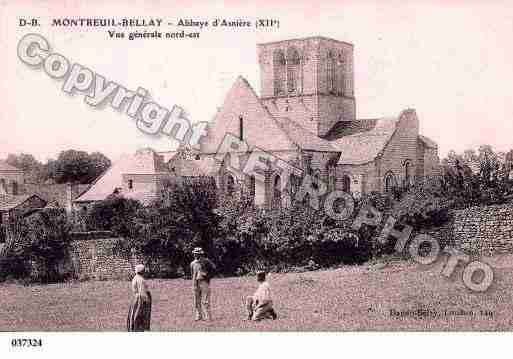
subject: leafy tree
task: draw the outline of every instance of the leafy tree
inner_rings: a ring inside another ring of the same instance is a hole
[[[104,231],[112,231],[117,235],[122,237],[129,236],[133,230],[132,228],[133,220],[143,208],[139,201],[129,199],[116,195],[111,195],[106,200],[96,203],[87,214],[86,223],[87,230]]]
[[[111,164],[110,160],[100,153],[96,152],[90,155],[84,151],[68,150],[60,153],[56,161],[48,161],[48,169],[49,177],[53,179],[57,183],[66,183],[70,182],[75,183],[90,183],[108,168]]]
[[[217,189],[214,180],[208,177],[201,177],[196,179],[184,179],[173,183],[169,182],[158,198],[150,206],[136,213],[129,231],[126,236],[129,248],[133,248],[138,252],[150,258],[165,258],[176,266],[180,266],[187,272],[193,246],[201,246],[208,252],[212,252],[213,240],[217,235],[220,218],[216,211],[217,199],[216,195]]]
[[[33,156],[34,155],[22,153],[20,154],[9,154],[7,157],[6,162],[11,165],[15,167],[24,171],[26,180],[32,183],[39,183],[43,181],[44,165]]]
[[[53,282],[61,279],[61,275],[58,270],[58,265],[65,258],[70,239],[71,226],[65,213],[60,210],[52,210],[48,209],[37,212],[25,218],[19,217],[12,217],[7,224],[7,239],[4,249],[0,255],[0,262],[4,275],[9,274],[19,278],[31,275],[33,280],[43,282]],[[30,261],[37,264],[37,271],[30,273],[31,267],[27,265]]]

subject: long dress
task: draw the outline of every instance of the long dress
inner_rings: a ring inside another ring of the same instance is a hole
[[[127,323],[127,329],[129,332],[146,331],[150,330],[151,311],[152,301],[151,294],[148,290],[145,279],[140,275],[138,274],[134,276],[131,284],[134,295],[128,312]]]

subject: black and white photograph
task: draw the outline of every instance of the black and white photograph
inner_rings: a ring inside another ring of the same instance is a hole
[[[90,346],[104,333],[126,343],[189,333],[197,338],[260,332],[297,334],[287,343],[304,342],[299,333],[339,333],[349,343],[354,332],[372,334],[512,332],[513,317],[513,3],[505,1],[450,0],[382,1],[193,1],[19,1],[3,0],[0,4],[1,77],[0,148],[0,329],[6,353],[45,351],[46,344],[70,333],[90,334]],[[257,339],[243,343],[258,352],[265,344]]]

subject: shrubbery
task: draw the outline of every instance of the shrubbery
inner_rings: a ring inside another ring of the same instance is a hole
[[[24,278],[33,281],[46,283],[53,282],[63,279],[63,275],[59,270],[59,265],[65,258],[70,239],[71,226],[64,212],[60,210],[42,210],[26,218],[14,217],[6,224],[7,230],[7,236],[4,248],[0,254],[0,274],[2,281],[10,276],[14,279]]]

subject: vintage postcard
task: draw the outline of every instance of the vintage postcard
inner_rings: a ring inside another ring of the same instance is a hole
[[[511,331],[513,327],[513,70],[513,5],[506,1],[269,1],[254,3],[231,1],[20,1],[3,0],[0,4],[1,83],[0,145],[0,331],[10,332],[8,347],[44,347],[44,339],[25,332],[382,332]]]

